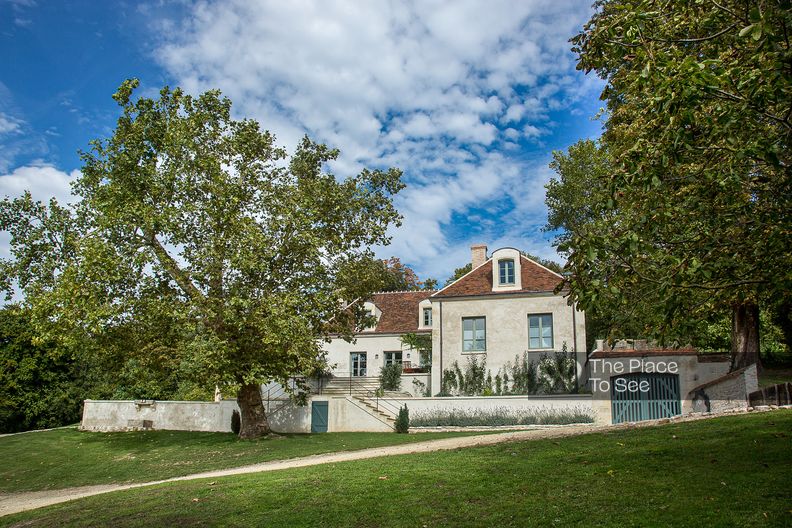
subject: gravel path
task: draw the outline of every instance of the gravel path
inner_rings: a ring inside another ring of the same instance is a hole
[[[164,483],[209,478],[216,478],[229,476],[278,470],[404,454],[421,453],[470,447],[491,445],[505,442],[566,437],[589,433],[639,427],[648,427],[671,422],[677,422],[711,418],[718,415],[699,415],[629,424],[609,425],[577,425],[517,431],[483,435],[450,438],[352,451],[323,454],[284,460],[271,461],[258,464],[194,474],[150,482],[119,485],[100,485],[79,487],[56,490],[0,494],[0,516],[11,514],[90,496],[111,492],[151,486]]]

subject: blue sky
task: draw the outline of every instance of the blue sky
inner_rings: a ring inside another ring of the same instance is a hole
[[[443,0],[415,2],[336,1],[92,2],[84,1],[0,0],[0,195],[16,195],[29,188],[39,200],[53,196],[68,201],[69,181],[80,173],[79,149],[87,149],[89,140],[110,136],[119,113],[110,96],[125,77],[139,77],[144,95],[154,96],[162,85],[181,86],[193,94],[217,87],[234,102],[235,116],[254,118],[276,134],[280,143],[291,149],[303,134],[341,149],[342,157],[328,169],[340,177],[357,173],[363,167],[400,167],[408,187],[396,200],[405,220],[389,247],[377,249],[381,257],[398,256],[424,277],[444,278],[469,260],[469,245],[481,242],[493,249],[507,245],[555,259],[548,235],[540,231],[546,217],[543,186],[553,174],[547,166],[553,150],[565,148],[579,139],[599,136],[600,124],[592,119],[600,107],[601,80],[577,71],[568,40],[592,14],[588,0],[523,0],[514,2]],[[0,239],[0,254],[5,254],[6,239]]]

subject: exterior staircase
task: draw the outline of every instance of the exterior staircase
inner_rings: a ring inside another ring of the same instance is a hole
[[[409,393],[396,391],[385,391],[381,396],[376,395],[380,386],[379,377],[363,377],[355,376],[349,377],[335,376],[323,382],[318,394],[351,397],[360,408],[379,420],[393,427],[395,423],[398,407],[394,401],[412,397]]]

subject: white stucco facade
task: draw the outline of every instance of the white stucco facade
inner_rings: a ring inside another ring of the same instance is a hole
[[[420,362],[420,356],[418,352],[403,345],[400,338],[401,334],[370,334],[360,333],[353,342],[348,342],[340,338],[334,338],[331,342],[324,345],[324,349],[327,353],[327,360],[331,371],[335,376],[348,377],[352,371],[351,357],[353,353],[366,353],[367,376],[378,376],[381,368],[385,365],[386,353],[401,352],[402,364],[409,363],[416,368]]]
[[[586,357],[585,344],[585,314],[568,305],[566,297],[544,293],[532,294],[515,293],[504,295],[432,300],[434,313],[432,387],[439,391],[442,371],[451,368],[455,360],[463,370],[468,358],[485,359],[487,368],[494,378],[499,372],[503,372],[508,362],[514,363],[515,356],[522,357],[523,353],[528,353],[528,359],[538,360],[542,355],[562,350],[564,344],[569,354],[574,353],[578,364],[578,377],[582,376]],[[529,316],[552,315],[552,347],[529,348]],[[463,322],[464,318],[485,318],[485,351],[465,351],[463,344]]]

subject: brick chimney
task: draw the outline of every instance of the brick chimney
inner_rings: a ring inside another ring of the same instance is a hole
[[[475,269],[484,263],[487,259],[487,246],[484,244],[477,244],[471,246],[472,265],[472,269]]]

